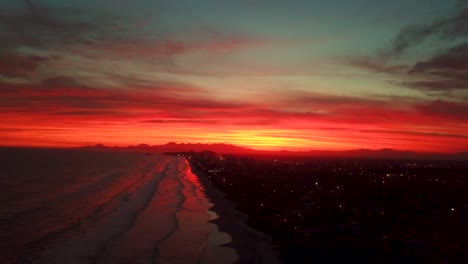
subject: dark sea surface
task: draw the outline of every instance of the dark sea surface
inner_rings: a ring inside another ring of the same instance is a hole
[[[209,210],[212,205],[200,185],[197,176],[191,172],[189,164],[184,158],[154,154],[83,150],[39,149],[0,148],[0,163],[2,171],[0,175],[0,263],[198,263],[209,263],[221,257],[225,263],[233,263],[238,257],[233,249],[218,245],[231,241],[229,235],[218,231],[217,226],[208,222],[218,216]]]

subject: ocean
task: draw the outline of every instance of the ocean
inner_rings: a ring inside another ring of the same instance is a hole
[[[209,210],[213,205],[207,197],[197,175],[193,174],[187,160],[181,157],[153,154],[72,149],[48,149],[0,148],[0,163],[2,172],[0,176],[0,263],[224,263],[233,263],[239,259],[235,250],[221,245],[231,242],[231,237],[226,233],[220,232],[217,226],[209,221],[219,217]]]

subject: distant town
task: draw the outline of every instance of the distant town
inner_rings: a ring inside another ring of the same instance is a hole
[[[283,263],[326,263],[355,260],[361,263],[392,263],[399,262],[428,263],[467,263],[468,227],[464,224],[468,216],[468,164],[461,161],[443,161],[324,158],[219,154],[209,151],[197,152],[180,152],[171,154],[184,156],[233,202],[237,204],[238,209],[249,216],[248,223],[253,227],[271,236]]]

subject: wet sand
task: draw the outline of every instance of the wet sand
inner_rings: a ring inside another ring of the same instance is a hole
[[[147,208],[140,214],[132,228],[108,244],[103,254],[97,259],[97,263],[236,263],[239,258],[235,250],[222,245],[230,242],[231,238],[227,233],[221,232],[215,224],[209,222],[213,214],[208,210],[212,205],[204,193],[197,178],[191,171],[188,163],[185,159],[172,157],[176,160],[168,164],[164,172],[165,177],[161,181]]]
[[[4,187],[0,197],[1,202],[0,211],[0,263],[211,263],[237,263],[240,257],[234,248],[227,246],[232,240],[229,234],[220,230],[217,224],[210,221],[218,216],[210,208],[214,205],[208,198],[197,176],[193,174],[186,158],[163,155],[146,155],[139,153],[93,152],[89,151],[36,149],[10,151],[11,160],[6,168],[7,175],[1,178]]]
[[[248,217],[247,215],[237,210],[235,204],[225,198],[226,195],[213,186],[211,182],[201,171],[197,170],[195,166],[191,166],[193,172],[198,176],[199,180],[204,188],[206,194],[214,205],[210,210],[216,212],[217,216],[212,222],[219,226],[220,230],[230,234],[233,240],[227,245],[235,249],[239,255],[239,263],[281,263],[278,258],[278,253],[273,251],[272,246],[272,241],[271,236],[268,236],[263,233],[252,228],[246,224]]]

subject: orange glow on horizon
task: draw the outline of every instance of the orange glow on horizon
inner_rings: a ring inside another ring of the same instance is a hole
[[[31,94],[19,95],[8,90],[5,96],[18,100],[27,98],[26,102],[40,102],[35,105],[11,106],[11,110],[0,113],[0,146],[74,147],[99,144],[111,146],[125,146],[142,144],[161,145],[169,142],[210,144],[217,143],[225,143],[260,150],[289,150],[294,151],[321,150],[381,149],[386,148],[424,152],[459,152],[468,151],[467,136],[459,131],[468,131],[468,124],[459,121],[465,117],[443,116],[431,109],[421,108],[417,105],[403,109],[395,108],[393,104],[370,103],[367,101],[349,102],[347,108],[340,104],[326,104],[321,107],[331,109],[327,112],[302,112],[283,109],[281,105],[276,105],[272,101],[271,106],[212,101],[201,99],[182,99],[176,94],[173,98],[163,97],[156,93],[146,94],[123,92],[110,92],[103,89],[90,91],[86,94],[76,91],[45,89],[43,96],[40,89],[33,89],[29,87],[26,91]],[[445,107],[461,108],[458,104],[437,103],[429,105],[434,108]],[[61,100],[66,97],[80,103],[71,106]],[[100,107],[95,110],[81,106],[81,102],[85,104],[94,104]],[[334,99],[348,102],[348,98],[323,97],[323,101]],[[320,105],[322,98],[315,103]]]
[[[459,148],[453,147],[447,148],[447,146],[455,146],[463,141],[456,138],[446,138],[442,141],[428,141],[429,136],[405,135],[394,135],[382,133],[379,138],[372,140],[365,138],[366,134],[349,131],[332,133],[318,129],[303,131],[291,129],[227,129],[223,131],[215,127],[171,125],[159,126],[136,126],[128,127],[115,124],[104,126],[94,124],[86,126],[72,125],[63,126],[57,125],[40,126],[31,124],[32,125],[17,125],[17,128],[9,131],[4,131],[0,140],[0,145],[7,146],[56,147],[75,147],[88,145],[103,144],[109,146],[125,146],[142,144],[155,145],[161,145],[169,142],[186,143],[198,143],[205,144],[224,143],[259,150],[269,150],[273,151],[284,150],[296,151],[319,150],[348,150],[364,148],[371,149],[391,148],[401,150],[411,150],[423,152],[450,152],[465,151],[462,144]],[[346,132],[346,136],[340,135]]]

